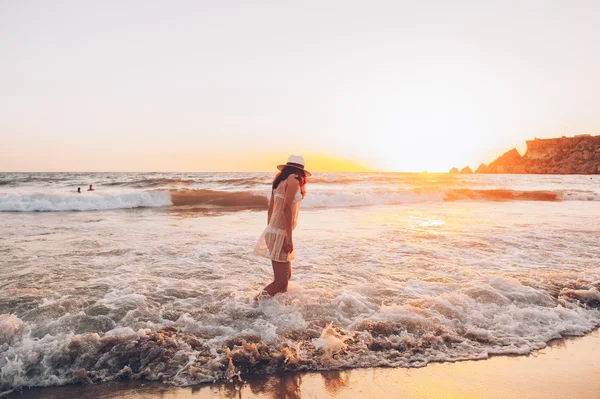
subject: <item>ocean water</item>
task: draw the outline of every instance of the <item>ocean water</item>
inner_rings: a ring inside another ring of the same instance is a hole
[[[358,367],[421,367],[430,362],[481,359],[498,354],[525,354],[544,347],[551,339],[588,333],[600,325],[600,176],[451,175],[447,174],[317,174],[310,179],[295,233],[296,259],[288,292],[254,304],[252,298],[272,277],[270,262],[251,253],[266,223],[266,207],[272,173],[116,173],[94,174],[0,173],[0,392],[4,394],[23,387],[106,381],[122,378],[159,380],[181,386],[290,370],[330,370]],[[85,192],[90,183],[97,191]]]

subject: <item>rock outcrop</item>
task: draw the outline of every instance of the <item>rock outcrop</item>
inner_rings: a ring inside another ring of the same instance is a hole
[[[481,163],[477,169],[476,168],[475,173],[490,173],[490,169],[486,164],[482,163]]]
[[[494,161],[488,166],[486,166],[483,164],[479,166],[478,171],[481,169],[480,173],[526,173],[525,166],[525,160],[515,148],[513,148],[502,155]]]
[[[454,167],[449,171],[449,173],[454,174],[469,174],[474,173],[470,167],[469,166],[465,166],[463,169],[459,170],[458,168]]]
[[[565,137],[552,139],[538,139],[527,141],[527,151],[522,157],[517,150],[513,149],[503,154],[489,165],[482,164],[477,168],[476,173],[496,173],[519,174],[525,173],[536,174],[600,174],[600,136],[581,135],[569,138]]]

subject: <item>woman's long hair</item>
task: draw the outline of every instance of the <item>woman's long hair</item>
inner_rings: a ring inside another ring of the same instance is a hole
[[[303,198],[305,197],[306,193],[305,187],[307,180],[306,175],[303,170],[295,167],[289,166],[285,166],[275,177],[272,184],[272,189],[275,190],[281,182],[286,180],[290,175],[295,175],[300,183],[300,190]]]

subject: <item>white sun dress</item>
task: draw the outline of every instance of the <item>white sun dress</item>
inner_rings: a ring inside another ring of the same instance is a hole
[[[287,188],[287,180],[278,185],[277,189],[273,190],[273,209],[269,224],[264,230],[257,243],[254,250],[256,254],[278,262],[287,262],[295,259],[294,251],[288,253],[283,250],[284,241],[286,236],[284,213],[285,195]],[[292,206],[292,231],[296,227],[300,204],[302,197],[299,189],[296,193]]]

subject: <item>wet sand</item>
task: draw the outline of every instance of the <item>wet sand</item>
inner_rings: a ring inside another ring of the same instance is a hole
[[[27,390],[20,394],[12,394],[7,397],[25,399],[33,398],[52,399],[79,398],[83,399],[102,398],[150,399],[251,398],[288,399],[311,398],[409,398],[413,399],[454,398],[529,398],[533,399],[568,398],[600,399],[600,331],[597,330],[589,335],[579,338],[570,338],[554,341],[546,348],[525,357],[517,356],[501,356],[479,361],[469,361],[453,363],[435,363],[421,369],[385,369],[381,368],[357,369],[329,372],[289,373],[270,376],[248,376],[245,383],[224,383],[183,388],[179,388],[160,383],[143,381],[120,381],[96,385],[59,387]]]

